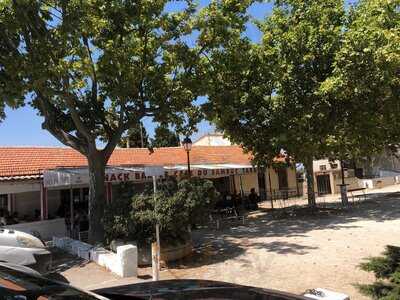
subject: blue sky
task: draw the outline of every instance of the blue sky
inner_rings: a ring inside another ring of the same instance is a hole
[[[49,146],[61,146],[61,143],[49,133],[41,128],[43,118],[38,116],[37,112],[28,106],[26,106],[16,110],[6,109],[6,118],[0,125],[0,146],[21,146],[26,145]],[[262,19],[271,12],[272,4],[270,3],[256,3],[251,7],[250,12],[253,17],[257,19]],[[194,134],[192,138],[195,139],[199,136],[208,132],[212,132],[214,129],[209,123],[204,121],[198,125],[198,132]],[[260,34],[254,26],[249,26],[246,33],[252,40],[256,41],[260,39]],[[144,120],[144,124],[150,136],[152,136],[154,132],[154,124],[149,119]],[[168,10],[180,9],[176,2],[172,2],[168,6]],[[209,1],[201,0],[200,2],[200,6],[206,5]]]

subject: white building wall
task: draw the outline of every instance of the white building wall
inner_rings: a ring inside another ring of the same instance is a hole
[[[198,146],[228,146],[232,145],[230,141],[228,139],[224,138],[224,136],[220,134],[208,134],[201,137],[196,141],[193,144],[193,145]]]

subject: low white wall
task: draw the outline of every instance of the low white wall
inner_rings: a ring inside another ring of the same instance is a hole
[[[60,218],[56,219],[32,222],[15,224],[11,225],[4,226],[4,228],[12,229],[20,231],[31,234],[34,232],[39,232],[42,239],[46,240],[50,240],[54,237],[62,237],[66,236],[66,228],[64,218]]]
[[[395,176],[391,177],[385,177],[369,179],[363,179],[362,182],[364,188],[381,188],[392,185],[398,184],[400,181],[400,177],[398,176]]]
[[[53,237],[53,245],[67,252],[87,260],[93,261],[121,277],[128,277],[137,276],[138,256],[137,247],[134,245],[124,245],[116,247],[116,253],[112,252],[100,247],[93,247],[92,245],[66,237],[61,238]]]

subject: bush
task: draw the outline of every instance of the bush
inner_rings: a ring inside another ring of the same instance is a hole
[[[359,290],[364,294],[376,299],[385,300],[396,300],[400,299],[400,247],[392,246],[387,246],[385,251],[381,257],[375,257],[369,258],[367,262],[361,264],[360,266],[363,270],[374,273],[377,280],[375,283],[367,285],[358,285]]]
[[[104,223],[106,234],[106,239],[108,243],[115,239],[134,240],[141,244],[148,243],[155,240],[155,226],[158,222],[160,226],[160,238],[162,243],[171,245],[183,242],[188,239],[188,227],[194,224],[200,224],[204,222],[208,216],[210,210],[214,208],[217,197],[217,193],[211,181],[197,178],[177,182],[173,177],[157,185],[157,192],[156,197],[152,196],[152,185],[147,186],[142,194],[132,195],[129,185],[124,184],[120,186],[120,198],[108,205],[105,212]]]

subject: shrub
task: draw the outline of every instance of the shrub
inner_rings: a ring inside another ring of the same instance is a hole
[[[162,243],[170,245],[185,241],[188,237],[188,227],[193,224],[200,224],[207,218],[210,210],[214,208],[217,196],[217,193],[211,181],[197,178],[177,182],[174,178],[170,178],[158,184],[157,189],[156,198],[152,193],[152,185],[147,186],[142,194],[132,195],[128,185],[124,184],[120,186],[119,199],[108,205],[105,212],[104,223],[107,243],[114,239],[134,240],[141,244],[150,242],[155,240],[155,226],[158,222],[160,226],[160,238]]]
[[[385,300],[396,300],[400,299],[400,247],[392,246],[388,245],[382,257],[375,257],[369,258],[367,262],[361,264],[360,266],[363,270],[374,273],[377,280],[375,283],[366,285],[358,285],[359,290],[364,294],[376,299]]]

